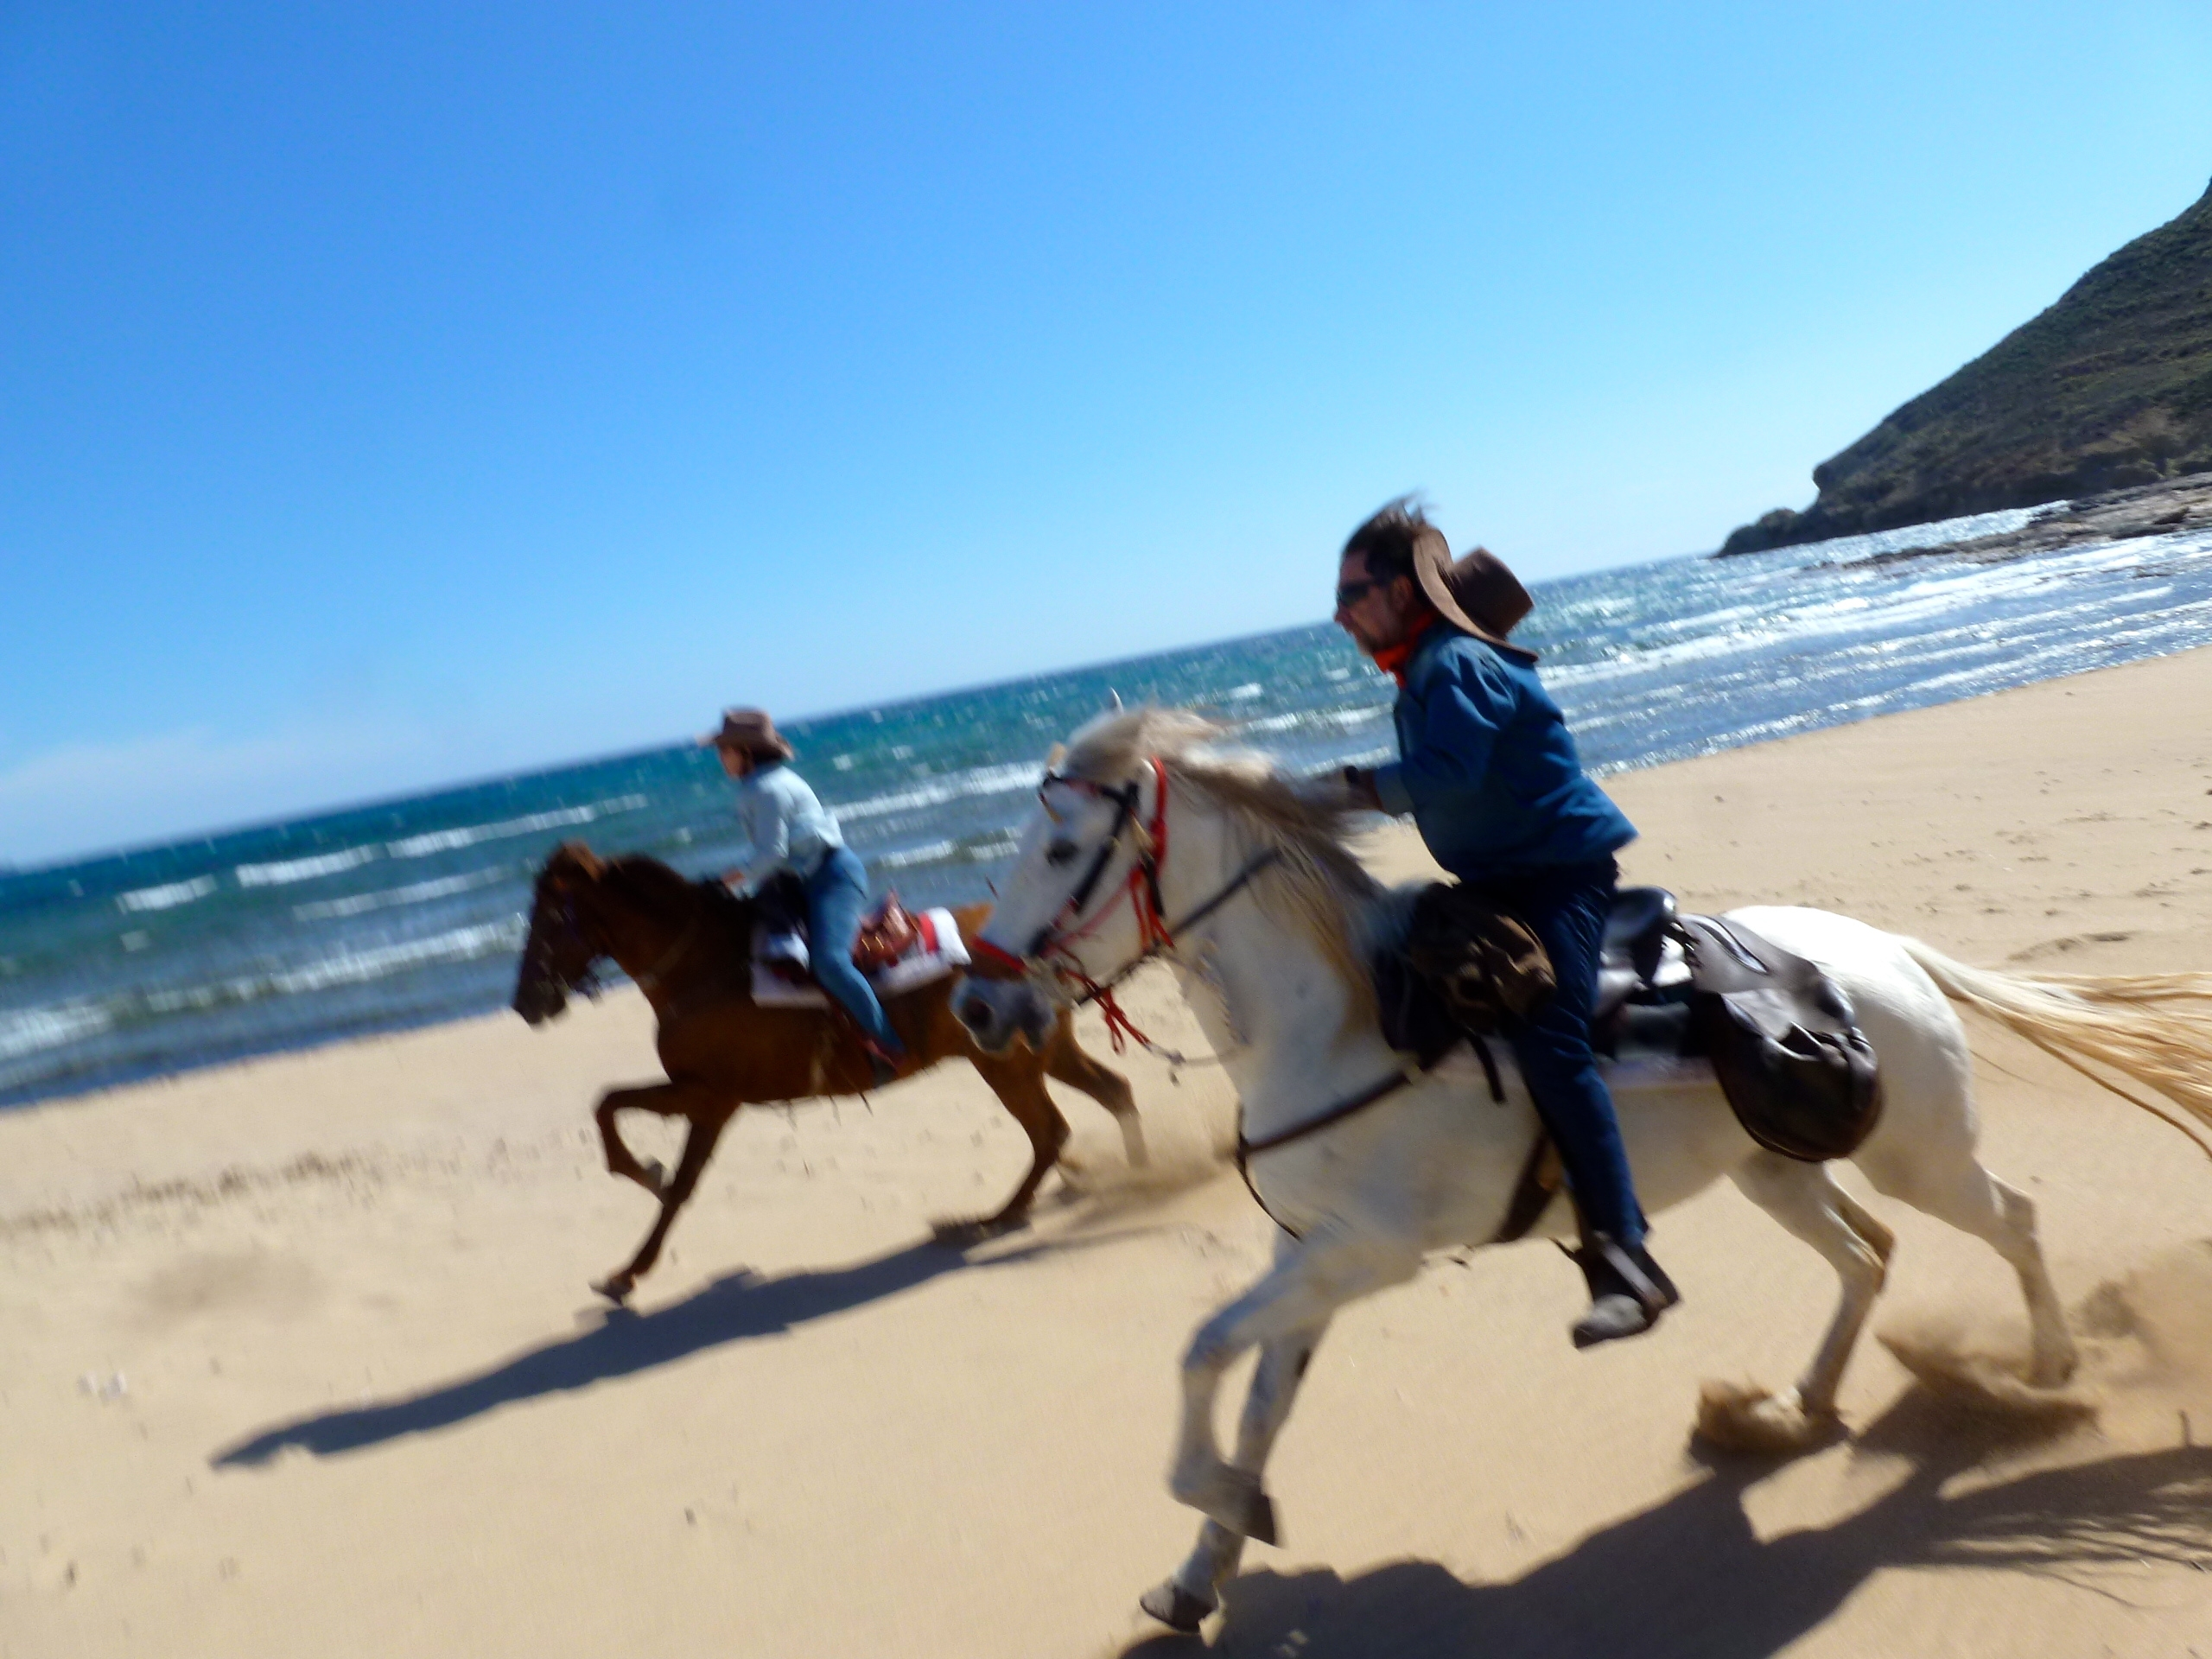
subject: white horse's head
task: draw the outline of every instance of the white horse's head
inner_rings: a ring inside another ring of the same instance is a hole
[[[1103,984],[1144,956],[1153,937],[1147,923],[1173,923],[1230,879],[1224,861],[1248,861],[1257,849],[1268,849],[1266,877],[1256,888],[1286,899],[1331,948],[1351,957],[1352,905],[1374,892],[1373,884],[1341,845],[1342,811],[1309,798],[1262,757],[1220,749],[1225,729],[1191,712],[1148,707],[1101,715],[1077,731],[1058,766],[1048,771],[988,923],[979,935],[969,979],[954,1001],[956,1011],[982,1046],[997,1052],[1022,1035],[1038,1042],[1058,1007],[1089,982]],[[1172,830],[1165,797],[1173,795]]]

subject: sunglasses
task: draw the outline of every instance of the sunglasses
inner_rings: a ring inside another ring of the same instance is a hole
[[[1364,579],[1344,583],[1338,587],[1335,591],[1336,605],[1340,609],[1348,609],[1358,604],[1370,591],[1388,585],[1386,581],[1380,579]]]

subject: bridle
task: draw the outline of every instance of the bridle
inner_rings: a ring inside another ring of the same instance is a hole
[[[1155,783],[1155,804],[1149,825],[1141,823],[1141,775],[1118,787],[1048,772],[1039,786],[1039,803],[1055,823],[1060,819],[1046,795],[1056,785],[1115,803],[1114,820],[1083,876],[1054,915],[1040,926],[1020,956],[979,938],[973,953],[1000,972],[1021,976],[1041,966],[1063,985],[1077,988],[1072,1005],[1098,1004],[1116,1052],[1122,1052],[1129,1039],[1175,1066],[1194,1063],[1149,1039],[1128,1018],[1116,1001],[1115,990],[1143,964],[1177,950],[1177,935],[1202,922],[1284,855],[1271,847],[1250,861],[1219,891],[1175,924],[1166,919],[1160,878],[1168,846],[1168,779],[1163,763],[1155,756],[1147,758]],[[1073,944],[1096,931],[1125,893],[1137,924],[1137,954],[1101,980],[1090,976],[1074,953]],[[1128,875],[1088,918],[1084,915],[1108,868],[1132,836],[1135,845]]]

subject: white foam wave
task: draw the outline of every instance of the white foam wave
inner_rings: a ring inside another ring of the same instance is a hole
[[[925,845],[887,853],[869,861],[878,868],[893,869],[939,861],[950,856],[957,850],[957,842],[949,839],[937,841]]]
[[[170,909],[205,897],[215,891],[217,884],[214,877],[203,875],[186,880],[152,887],[119,894],[115,901],[118,910],[126,913]]]
[[[432,963],[468,961],[511,951],[519,946],[526,934],[525,919],[516,914],[496,922],[457,929],[425,938],[364,950],[345,950],[299,968],[148,995],[145,1004],[152,1012],[166,1014],[257,1001],[271,995],[292,995],[368,982]]]
[[[292,913],[296,920],[310,921],[353,917],[381,909],[429,901],[494,883],[504,878],[505,869],[497,868],[423,882],[334,900],[318,901],[294,906]]]
[[[833,808],[836,817],[843,821],[941,804],[952,800],[1032,790],[1042,780],[1042,765],[1031,761],[975,768],[913,788],[878,796]]]
[[[425,939],[405,942],[365,950],[345,950],[303,968],[266,976],[270,988],[281,994],[294,994],[371,981],[427,963],[469,960],[511,950],[523,944],[527,926],[522,916],[512,916],[496,922],[458,929]]]
[[[379,856],[375,847],[364,846],[331,854],[292,860],[235,866],[233,874],[242,888],[287,885],[316,879],[354,868]]]
[[[111,1017],[98,1007],[79,1004],[31,1008],[0,1014],[0,1059],[7,1059],[70,1043],[107,1029],[112,1023]]]
[[[1300,711],[1264,717],[1243,722],[1236,728],[1239,736],[1251,736],[1294,730],[1322,730],[1331,728],[1346,730],[1389,718],[1391,706],[1384,702],[1358,708]]]
[[[644,794],[632,794],[582,806],[550,810],[493,823],[419,835],[385,843],[385,851],[392,858],[415,858],[474,845],[482,842],[594,822],[597,819],[641,808],[649,803]]]

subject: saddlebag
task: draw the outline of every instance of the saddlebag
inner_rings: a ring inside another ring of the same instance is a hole
[[[1860,1145],[1878,1122],[1882,1103],[1876,1055],[1859,1028],[1847,995],[1813,963],[1786,951],[1733,921],[1690,915],[1677,923],[1691,973],[1690,1046],[1709,1058],[1730,1105],[1747,1132],[1763,1147],[1794,1159],[1817,1163],[1847,1155]]]
[[[1555,986],[1552,967],[1539,939],[1523,923],[1459,886],[1436,882],[1415,899],[1402,950],[1387,955],[1377,963],[1376,976],[1386,1040],[1429,1064],[1452,1046],[1460,1034],[1511,1037],[1551,998]]]

